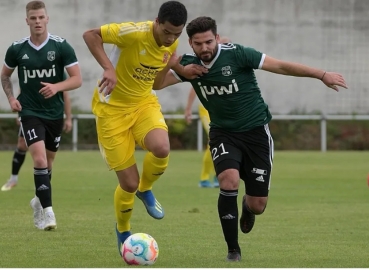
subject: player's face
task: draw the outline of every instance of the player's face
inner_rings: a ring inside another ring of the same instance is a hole
[[[160,24],[157,19],[156,23],[157,23],[158,28],[157,26],[157,35],[159,39],[160,45],[167,47],[169,47],[178,39],[182,32],[184,27],[184,25],[179,26],[175,26],[167,22]]]
[[[47,30],[47,26],[49,19],[49,17],[48,17],[45,9],[39,9],[35,10],[29,10],[27,16],[26,21],[29,26],[30,26],[30,30],[31,34],[36,35],[40,35],[46,32]]]
[[[189,43],[197,57],[201,59],[203,62],[207,63],[212,61],[215,57],[218,51],[219,35],[214,35],[212,31],[210,29],[209,31],[202,33],[198,33],[194,35],[189,39]]]

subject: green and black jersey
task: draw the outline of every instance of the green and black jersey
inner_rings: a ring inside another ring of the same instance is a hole
[[[210,72],[196,79],[188,80],[178,74],[174,73],[177,78],[183,81],[189,81],[192,85],[201,102],[208,111],[210,116],[210,127],[218,127],[233,132],[240,132],[249,130],[267,124],[272,118],[267,105],[263,99],[254,72],[255,69],[261,69],[266,54],[259,52],[252,48],[245,47],[238,44],[227,43],[218,45],[217,55],[209,65],[205,65],[195,54],[188,54],[184,55],[181,61],[182,65],[196,64],[206,66]]]
[[[66,40],[58,36],[49,34],[47,40],[39,46],[35,46],[31,41],[29,37],[23,39],[15,42],[8,48],[5,58],[5,64],[8,68],[13,69],[18,68],[18,73],[20,92],[18,99],[22,107],[22,111],[18,113],[21,116],[29,115],[52,120],[63,118],[64,108],[63,93],[58,93],[51,98],[45,99],[39,92],[43,86],[41,82],[54,84],[65,80],[64,69],[70,67],[79,63],[73,49]]]

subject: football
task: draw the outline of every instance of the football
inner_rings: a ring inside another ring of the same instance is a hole
[[[135,233],[128,237],[125,241],[122,247],[122,257],[125,262],[129,265],[153,265],[158,258],[159,250],[158,245],[155,239],[151,236],[145,233]]]

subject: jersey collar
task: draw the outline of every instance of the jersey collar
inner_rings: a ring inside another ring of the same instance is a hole
[[[210,69],[218,58],[220,54],[221,50],[221,44],[218,44],[218,50],[216,56],[214,58],[208,65],[204,64],[205,63],[201,60],[200,60],[202,65],[207,68]]]
[[[31,40],[29,36],[28,42],[31,47],[38,51],[42,49],[47,43],[48,42],[50,37],[50,33],[48,33],[46,40],[41,44],[38,46],[37,46],[31,42]]]

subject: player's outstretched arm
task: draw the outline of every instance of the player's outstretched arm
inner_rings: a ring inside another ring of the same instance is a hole
[[[14,97],[13,86],[13,85],[11,81],[11,76],[14,71],[14,69],[11,69],[4,65],[1,72],[1,83],[4,91],[7,97],[12,110],[13,111],[21,111],[22,109],[21,105],[18,100]]]
[[[164,69],[159,72],[156,76],[152,87],[153,90],[160,90],[168,86],[173,85],[180,82],[181,81],[179,78],[175,77],[171,70],[174,66],[178,66],[181,59],[182,58],[177,56],[176,52],[174,52],[170,58],[167,64],[164,68]]]
[[[341,74],[333,72],[329,72],[304,65],[298,63],[288,62],[280,60],[267,56],[266,56],[261,69],[267,71],[279,74],[298,77],[306,77],[315,78],[320,80],[327,86],[335,91],[339,91],[338,86],[345,88],[347,88],[346,82]]]
[[[158,73],[154,81],[152,89],[155,90],[160,90],[167,87],[171,85],[177,84],[177,83],[181,82],[181,80],[174,76],[174,75],[170,69],[170,67],[168,64],[163,70]]]
[[[166,66],[163,70],[158,73],[155,79],[153,86],[153,90],[159,90],[171,85],[181,82],[181,79],[172,73],[171,69],[177,74],[189,80],[194,79],[208,72],[206,68],[202,66],[194,64],[191,64],[184,66],[180,64],[182,57],[178,57],[176,53],[173,53]]]
[[[176,52],[174,52],[171,57],[167,65],[167,67],[169,66],[175,73],[183,77],[188,80],[196,79],[197,78],[204,75],[204,74],[208,73],[208,69],[201,65],[196,64],[192,64],[184,65],[186,66],[181,65],[182,56],[177,56]]]

